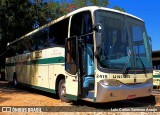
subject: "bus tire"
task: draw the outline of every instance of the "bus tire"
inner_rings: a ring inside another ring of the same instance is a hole
[[[68,103],[72,101],[68,99],[66,97],[66,89],[65,80],[63,79],[61,79],[58,86],[58,92],[59,98],[60,98],[62,102],[65,102]]]
[[[14,75],[13,80],[13,86],[16,87],[18,86],[18,83],[16,75]]]

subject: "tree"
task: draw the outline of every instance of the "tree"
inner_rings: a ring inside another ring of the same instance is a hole
[[[117,6],[112,7],[116,10],[118,10],[124,12],[125,12],[124,8],[121,8]]]
[[[43,25],[68,13],[79,8],[86,6],[95,6],[93,5],[106,7],[109,5],[109,1],[107,0],[61,0],[57,1],[53,0],[1,0],[0,3],[0,50],[0,55],[6,50],[6,47],[7,43],[12,41],[31,31],[36,28]],[[116,6],[115,9],[124,11],[125,10]],[[5,58],[5,57],[0,56],[0,61],[1,60]],[[1,66],[1,62],[5,62],[3,61],[1,61],[0,64]]]
[[[32,18],[32,14],[30,13],[29,13],[31,9],[30,10],[31,4],[26,0],[22,0],[24,1],[18,0],[2,0],[0,3],[1,7],[0,8],[0,17],[1,36],[1,40],[8,42],[14,40],[14,39],[19,37],[23,35],[23,34],[28,32],[31,31],[32,28],[30,26],[33,22]]]
[[[4,59],[5,57],[1,55],[6,49],[6,47],[7,43],[12,41],[33,30],[36,24],[39,26],[41,26],[56,18],[57,18],[63,14],[62,10],[61,10],[59,2],[54,2],[54,0],[12,0],[1,0],[0,3],[0,43],[0,65],[5,65],[4,64]]]
[[[107,0],[71,0],[70,3],[67,4],[69,4],[67,8],[67,11],[71,12],[72,11],[79,8],[87,6],[96,6],[107,7],[109,5],[109,1]]]
[[[33,18],[35,23],[36,21],[39,25],[40,26],[41,26],[51,21],[52,20],[56,19],[61,16],[65,14],[62,9],[63,8],[57,0],[56,2],[53,0],[31,0],[32,5],[33,4],[32,8],[33,12]]]
[[[32,14],[30,13],[29,13],[31,9],[30,9],[32,5],[31,4],[28,0],[1,0],[0,3],[0,22],[0,54],[6,50],[7,41],[8,42],[10,42],[18,38],[26,33],[27,33],[32,30],[32,27],[30,26],[33,22]],[[2,58],[1,56],[0,58]]]

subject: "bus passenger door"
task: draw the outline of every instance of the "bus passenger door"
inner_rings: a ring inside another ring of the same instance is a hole
[[[79,75],[77,74],[79,74],[78,70],[79,72],[78,66],[79,68],[78,54],[79,56],[78,51],[78,39],[75,35],[74,37],[68,38],[67,37],[65,44],[66,42],[65,55],[65,63],[66,79],[66,97],[69,99],[73,100],[77,100],[78,96],[78,89]]]

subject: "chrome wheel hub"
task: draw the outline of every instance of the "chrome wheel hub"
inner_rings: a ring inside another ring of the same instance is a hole
[[[66,95],[66,88],[65,84],[66,83],[62,84],[61,89],[61,94],[64,98]]]

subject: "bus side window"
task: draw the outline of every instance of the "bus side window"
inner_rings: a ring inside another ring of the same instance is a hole
[[[37,50],[41,50],[47,47],[46,43],[48,38],[48,30],[49,29],[45,28],[36,33],[36,37],[35,35],[36,39],[35,37],[37,44]]]
[[[88,74],[91,69],[89,71],[88,67],[90,67],[87,65],[92,65],[91,62],[93,62],[93,55],[92,51],[93,53],[92,47],[90,51],[89,49],[88,46],[92,46],[93,42],[93,35],[88,33],[92,33],[90,32],[92,32],[92,24],[91,13],[88,11],[84,11],[86,12],[82,12],[74,15],[71,20],[70,35],[70,37],[77,36],[77,38],[79,38],[83,39],[83,44],[79,45],[79,64],[80,62],[79,66],[80,70],[83,75]],[[69,56],[74,59],[76,57],[76,56],[73,52],[72,55]],[[75,68],[73,65],[71,68],[70,66],[71,70],[72,70],[76,69]],[[75,60],[73,60],[73,63],[76,63]],[[72,60],[68,60],[71,61],[72,63]],[[88,35],[86,34],[90,34]]]
[[[65,45],[65,39],[68,38],[68,30],[69,18],[67,18],[63,20],[55,24],[54,24],[49,27],[49,39],[51,40],[58,45]]]
[[[32,46],[33,42],[32,44],[32,38],[31,40],[29,35],[28,37],[23,40],[23,44],[25,51],[24,49],[24,53],[28,53],[32,51],[33,51]]]
[[[51,28],[52,27],[49,28],[49,32],[48,35],[49,33],[48,38],[48,42],[47,40],[48,47],[52,47],[56,45],[57,43],[56,44],[56,39]]]
[[[23,54],[25,49],[24,50],[23,43],[22,41],[19,42],[11,45],[11,49],[16,53],[19,54]]]
[[[10,57],[17,55],[16,54],[11,45],[10,47],[9,45],[6,55],[7,58]]]
[[[87,12],[84,12],[74,15],[71,21],[73,22],[71,22],[71,26],[70,35],[71,37],[75,35],[78,36],[89,33],[92,31],[92,23],[91,16],[90,12],[86,11]]]
[[[76,38],[72,38],[72,40],[68,40],[66,46],[67,44],[66,54],[67,52],[66,57],[66,69],[65,67],[66,71],[67,71],[72,74],[75,75],[77,71],[76,67],[77,69],[77,63],[76,65],[77,60],[76,56],[77,57],[76,53],[77,55],[75,48],[76,50]]]

